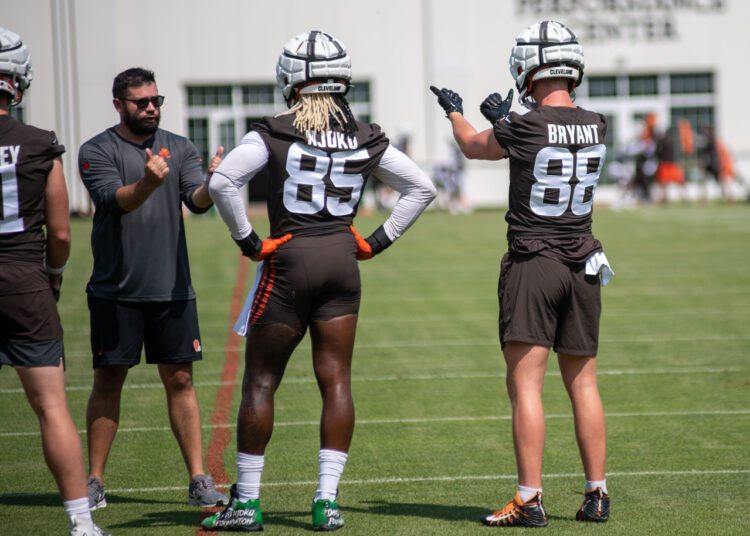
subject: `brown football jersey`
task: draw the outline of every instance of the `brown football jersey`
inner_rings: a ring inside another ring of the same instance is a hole
[[[268,117],[253,125],[251,130],[258,132],[268,149],[269,155],[267,166],[270,178],[268,199],[267,203],[272,236],[277,237],[290,232],[297,236],[326,234],[334,230],[346,229],[353,221],[367,180],[376,168],[389,143],[378,125],[358,122],[356,132],[349,134],[336,130],[317,133],[309,132],[302,134],[293,127],[293,115],[286,115],[276,118]]]
[[[495,124],[494,133],[497,140],[508,152],[510,160],[510,180],[509,209],[506,215],[509,244],[515,239],[566,239],[591,235],[592,210],[595,190],[604,163],[605,151],[606,119],[600,114],[578,108],[543,106],[524,115],[512,113]]]
[[[64,153],[65,148],[59,144],[54,133],[26,125],[9,116],[0,116],[0,262],[41,262],[44,254],[45,246],[45,237],[43,228],[45,221],[45,208],[44,195],[47,179],[54,160]]]

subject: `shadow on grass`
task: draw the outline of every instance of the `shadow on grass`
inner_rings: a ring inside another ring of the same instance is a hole
[[[8,494],[0,494],[0,505],[26,507],[33,507],[46,506],[57,507],[62,505],[62,501],[61,496],[57,493],[10,493]],[[143,499],[124,496],[107,494],[107,504],[184,504],[179,501],[167,501],[148,499]]]
[[[137,518],[130,521],[107,525],[107,529],[113,529],[113,533],[116,529],[140,529],[158,527],[169,527],[182,526],[198,528],[203,517],[200,512],[192,511],[162,511],[158,512],[148,512],[140,514]]]
[[[419,503],[405,503],[382,501],[366,501],[370,506],[366,508],[360,508],[343,506],[341,510],[344,514],[348,511],[366,514],[371,514],[398,517],[402,516],[416,518],[420,517],[435,520],[463,522],[470,522],[479,521],[480,517],[490,514],[494,510],[490,508],[460,505],[454,505]],[[554,515],[547,515],[550,520],[562,520],[567,518]]]
[[[369,507],[363,508],[350,507],[344,506],[341,510],[360,513],[400,517],[421,517],[430,519],[450,521],[457,521],[478,520],[480,516],[489,513],[488,509],[473,506],[418,503],[406,503],[382,501],[366,501]]]

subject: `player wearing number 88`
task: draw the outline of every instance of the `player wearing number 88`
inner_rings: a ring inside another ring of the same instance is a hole
[[[591,233],[595,189],[605,158],[606,121],[602,115],[575,106],[573,91],[584,75],[583,51],[574,33],[560,22],[544,21],[530,27],[517,37],[508,63],[519,94],[519,102],[531,110],[523,115],[511,112],[512,90],[504,100],[497,92],[487,97],[479,109],[493,127],[479,132],[462,116],[462,97],[450,90],[431,87],[450,120],[456,141],[466,158],[489,160],[510,159],[509,209],[506,214],[508,250],[502,261],[498,295],[500,309],[499,332],[507,370],[507,386],[512,408],[514,445],[519,475],[517,495],[506,507],[482,518],[483,523],[493,526],[543,526],[548,523],[542,500],[542,457],[544,442],[544,416],[542,406],[542,386],[550,347],[556,351],[563,379],[574,409],[575,427],[586,479],[586,493],[600,493],[607,511],[595,521],[607,521],[609,504],[605,480],[606,448],[604,414],[596,382],[596,360],[601,307],[600,288],[613,274],[599,241]]]
[[[320,480],[311,511],[314,530],[335,530],[344,525],[336,502],[339,479],[344,469],[354,426],[354,411],[350,383],[351,361],[361,293],[358,261],[377,255],[399,238],[434,198],[436,191],[430,180],[410,159],[392,146],[378,126],[355,120],[345,97],[351,82],[351,60],[343,42],[323,32],[313,31],[300,34],[287,43],[277,62],[277,79],[290,110],[256,123],[215,172],[209,192],[243,254],[259,262],[255,283],[234,330],[247,337],[242,400],[238,420],[238,483],[229,508],[204,520],[201,525],[208,530],[262,530],[259,497],[265,450],[272,434],[274,394],[282,379],[288,359],[308,328],[311,334],[314,369],[323,400],[319,455]],[[374,176],[402,194],[386,221],[367,238],[361,238],[352,225],[366,182]],[[270,180],[267,204],[272,237],[261,241],[248,220],[239,190],[261,170],[268,169]]]

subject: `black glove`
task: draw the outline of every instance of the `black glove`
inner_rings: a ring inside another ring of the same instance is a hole
[[[60,296],[60,289],[58,288],[51,288],[51,289],[53,296],[54,299],[56,303],[59,302]]]
[[[252,258],[260,252],[262,248],[262,241],[253,229],[248,236],[240,240],[234,239],[235,243],[239,246],[244,256]]]
[[[463,115],[462,98],[455,92],[446,88],[440,89],[434,86],[430,86],[430,90],[438,97],[438,104],[446,111],[446,117],[453,112],[457,112]]]
[[[500,119],[506,116],[509,112],[512,105],[513,94],[513,90],[511,89],[504,101],[502,97],[499,93],[493,93],[486,97],[480,106],[480,110],[483,116],[493,125]]]

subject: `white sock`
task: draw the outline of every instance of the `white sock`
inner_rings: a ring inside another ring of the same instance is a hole
[[[88,497],[84,497],[82,498],[76,499],[63,502],[65,512],[70,521],[73,515],[79,520],[82,520],[93,523],[89,507]]]
[[[602,480],[592,481],[586,480],[586,492],[592,491],[597,488],[601,488],[604,493],[608,494],[606,483],[606,479]]]
[[[343,452],[327,449],[321,449],[319,452],[319,483],[314,500],[324,499],[325,500],[335,500],[338,488],[338,484],[348,458],[348,454]]]
[[[538,493],[542,493],[542,488],[535,488],[519,485],[518,486],[518,491],[521,501],[525,503],[532,498]]]
[[[238,452],[237,455],[237,465],[238,469],[237,476],[237,492],[239,501],[244,502],[253,499],[259,499],[261,478],[264,467],[264,455],[254,455]]]

